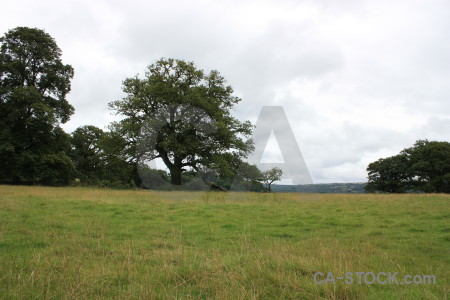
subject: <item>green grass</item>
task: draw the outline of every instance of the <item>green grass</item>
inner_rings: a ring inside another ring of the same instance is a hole
[[[129,298],[158,299],[379,299],[448,299],[450,292],[450,195],[317,195],[313,201],[310,196],[294,194],[266,194],[127,191],[80,188],[57,188],[0,186],[0,296],[8,299],[51,298],[62,299]],[[315,272],[332,273],[336,276],[344,276],[346,272],[399,272],[399,280],[405,275],[436,275],[437,285],[349,284],[339,280],[336,284],[316,284],[313,279]]]

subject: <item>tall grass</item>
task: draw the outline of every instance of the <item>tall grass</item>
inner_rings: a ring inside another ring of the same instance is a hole
[[[81,188],[56,188],[0,186],[0,295],[4,298],[52,298],[75,299],[126,298],[159,299],[357,299],[387,299],[400,298],[447,299],[450,292],[450,195],[319,195],[198,192],[168,192],[108,190]],[[329,273],[342,277],[347,272],[399,272],[399,276],[420,274],[435,275],[437,279],[436,285],[348,284],[340,280],[335,284],[316,284],[312,278],[316,272]]]

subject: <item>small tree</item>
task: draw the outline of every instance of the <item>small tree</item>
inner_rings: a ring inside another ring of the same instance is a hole
[[[279,168],[275,167],[262,173],[262,180],[265,185],[266,185],[269,192],[272,192],[272,188],[271,187],[273,183],[274,182],[280,180],[283,173],[283,171]]]

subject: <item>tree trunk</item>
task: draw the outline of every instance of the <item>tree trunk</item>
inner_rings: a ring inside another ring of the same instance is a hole
[[[182,175],[181,177],[182,172],[182,168],[181,167],[179,168],[173,167],[170,171],[171,179],[171,183],[174,185],[181,185],[182,183],[182,179],[181,181]]]

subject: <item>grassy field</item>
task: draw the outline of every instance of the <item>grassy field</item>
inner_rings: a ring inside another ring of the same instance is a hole
[[[299,194],[231,194],[217,193],[129,191],[76,188],[57,188],[0,186],[0,294],[2,298],[88,299],[103,298],[174,299],[407,299],[449,299],[450,292],[450,195],[317,195],[315,202]],[[406,275],[436,275],[436,284],[358,284],[356,275],[354,284],[347,284],[339,279],[336,283],[318,284],[313,281],[315,272],[326,274],[332,271],[334,276],[344,276],[346,272],[397,272],[399,281]]]

